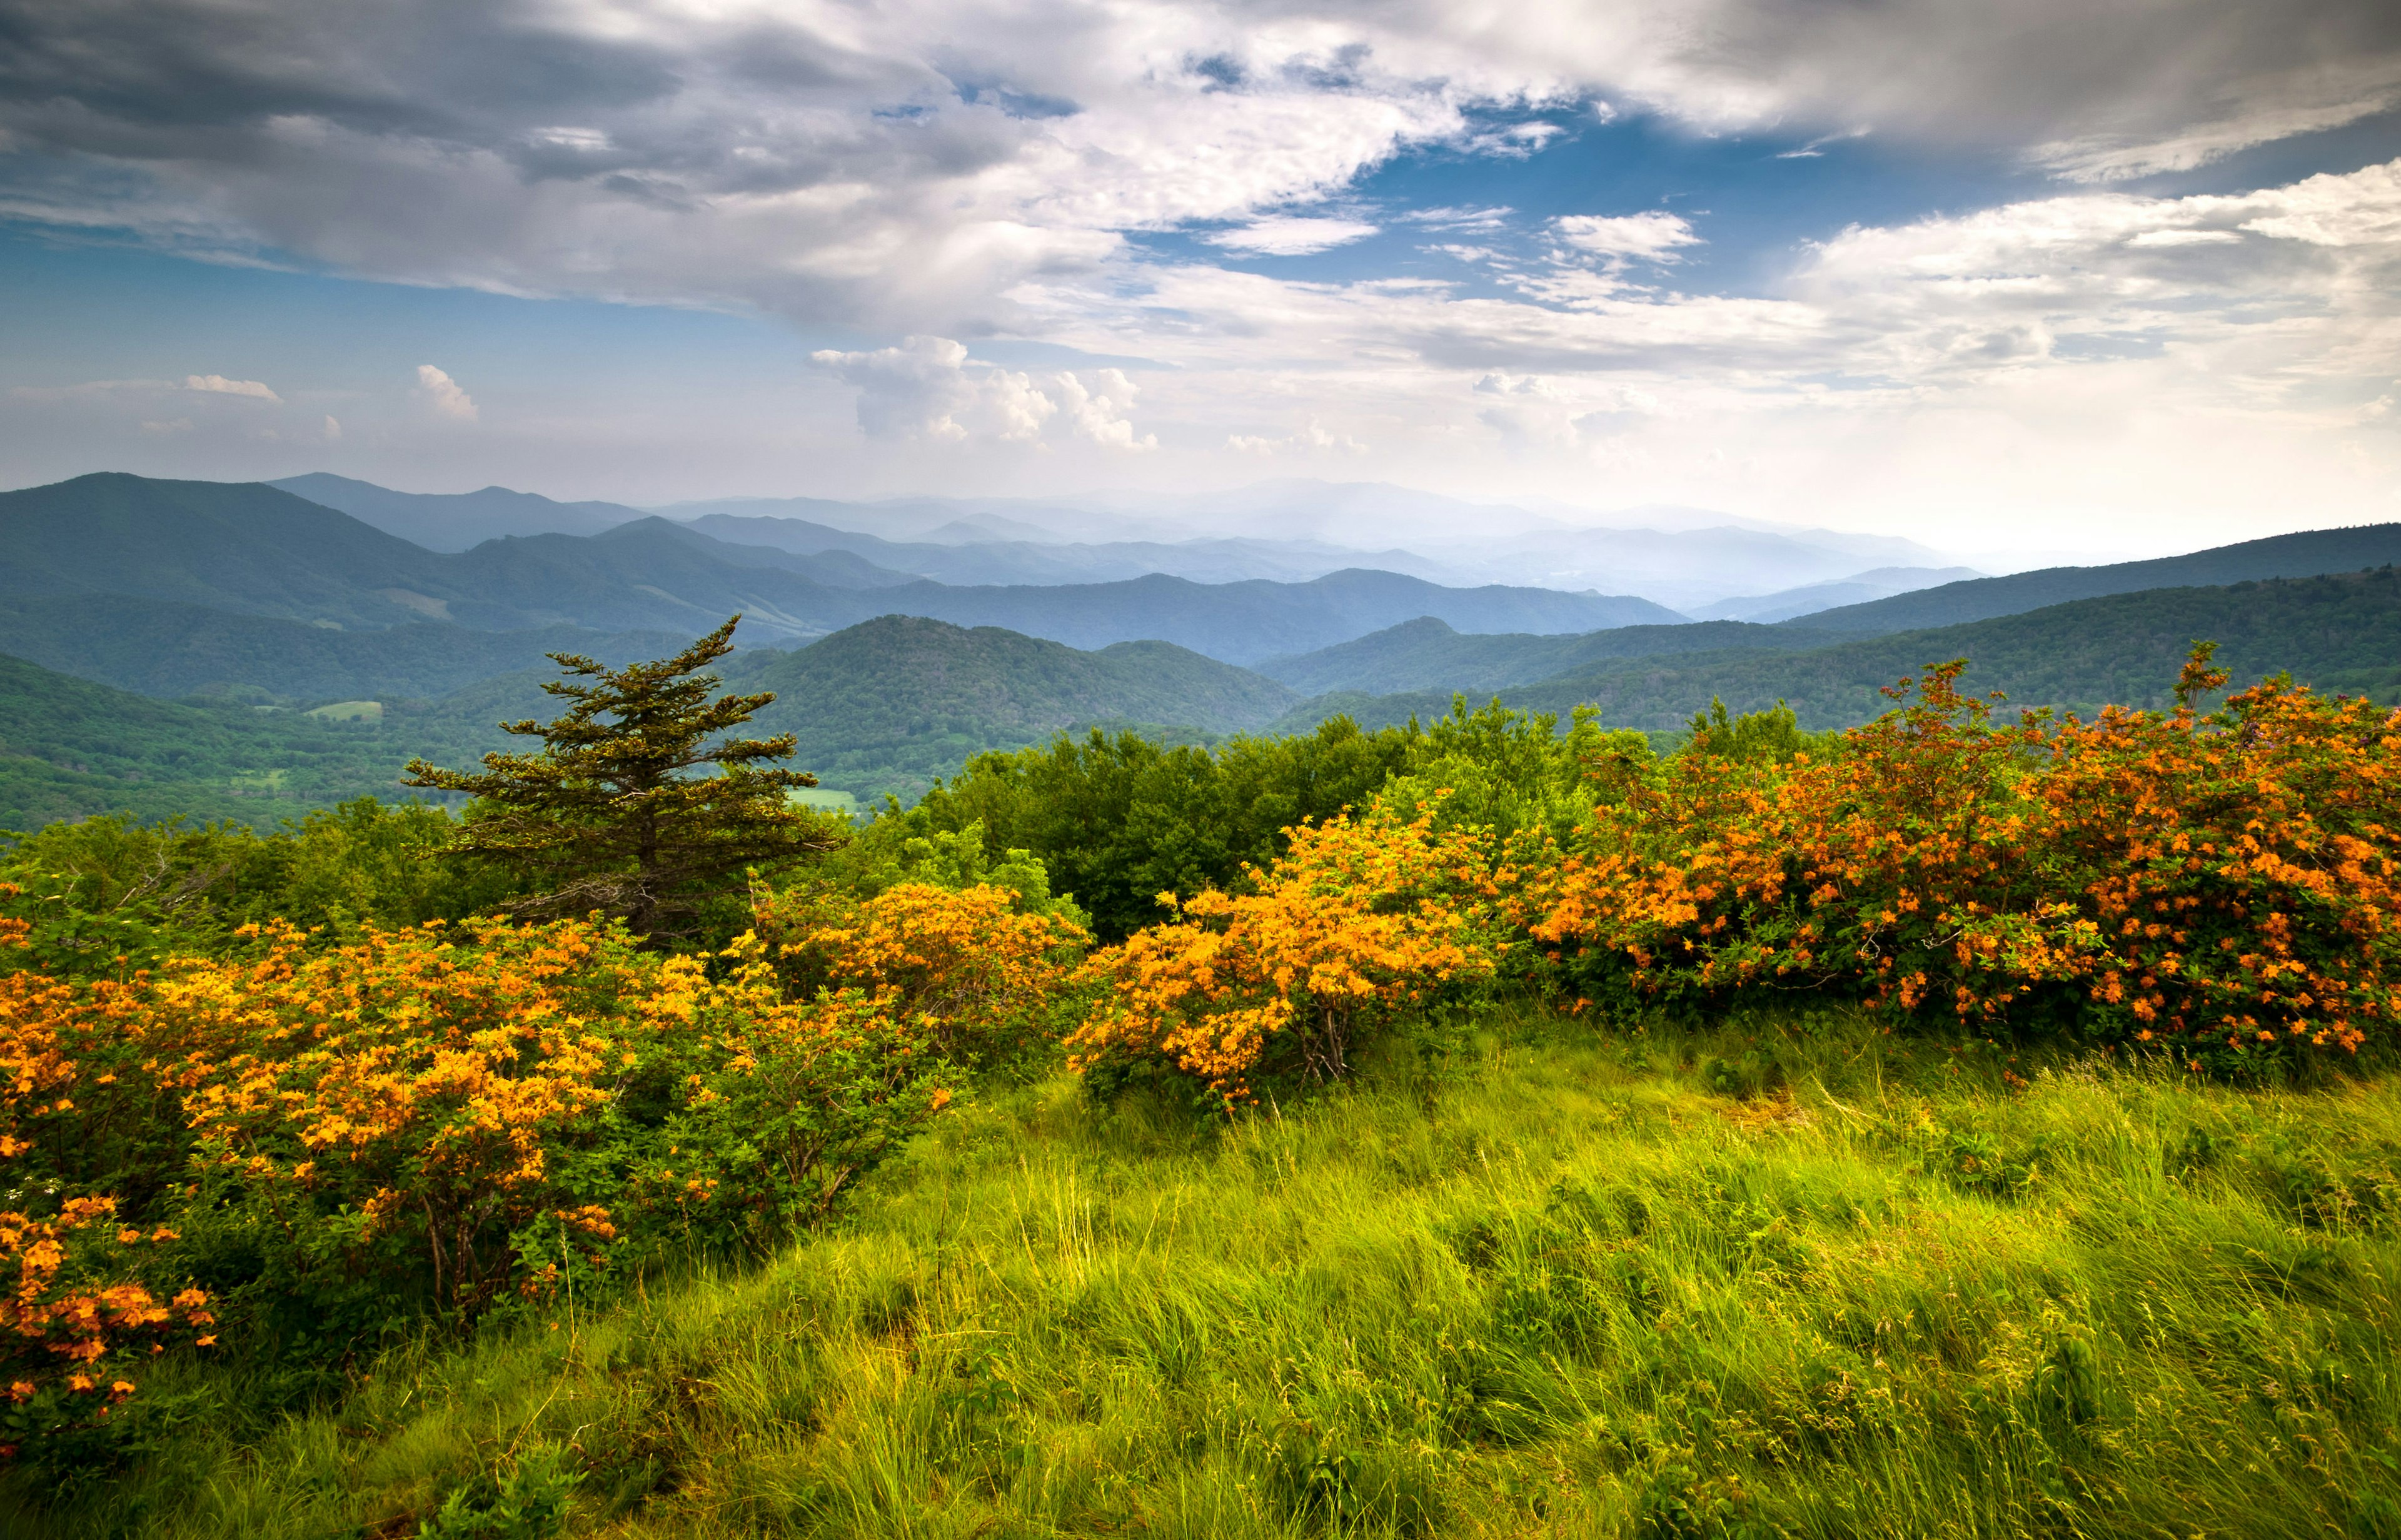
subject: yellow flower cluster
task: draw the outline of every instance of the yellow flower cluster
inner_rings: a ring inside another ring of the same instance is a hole
[[[1904,1012],[1937,1009],[1972,1024],[1997,1024],[2042,1000],[2140,1039],[2178,1038],[2213,1052],[2287,1039],[2350,1050],[2401,1019],[2401,714],[2272,681],[2234,696],[2218,718],[2108,708],[2094,721],[1989,722],[1989,705],[1962,695],[1954,663],[1893,688],[1906,708],[1846,735],[1833,753],[1772,764],[1689,752],[1585,824],[1574,855],[1538,881],[1537,941],[1623,956],[1641,991],[1833,988]],[[2224,683],[2201,651],[2179,683],[2187,698]]]
[[[1491,931],[1502,883],[1491,869],[1485,835],[1474,829],[1436,830],[1432,814],[1423,810],[1406,826],[1381,815],[1292,829],[1290,851],[1266,871],[1251,870],[1246,892],[1205,891],[1186,903],[1159,895],[1177,915],[1091,957],[1085,977],[1104,990],[1067,1044],[1078,1069],[1117,1057],[1157,1057],[1203,1080],[1231,1104],[1250,1097],[1249,1076],[1278,1049],[1289,1048],[1303,1072],[1321,1080],[1341,1077],[1361,1019],[1423,1002],[1443,984],[1490,975],[1503,947]]]

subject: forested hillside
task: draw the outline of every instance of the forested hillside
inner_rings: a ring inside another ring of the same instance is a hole
[[[0,598],[0,652],[69,674],[168,700],[205,695],[301,707],[361,698],[390,702],[432,699],[502,673],[546,667],[545,654],[567,650],[622,663],[669,652],[684,639],[670,631],[611,633],[564,625],[515,631],[487,631],[428,620],[370,631],[338,629],[279,617],[235,614],[197,605],[111,595]]]
[[[1580,670],[1500,692],[1513,706],[1551,712],[1590,703],[1614,726],[1672,731],[1718,697],[1736,711],[1759,710],[1784,700],[1810,729],[1854,725],[1888,708],[1880,688],[1933,662],[1966,656],[1976,691],[2004,690],[2012,705],[2089,712],[2106,701],[2157,708],[2164,702],[2175,662],[2196,639],[2215,639],[2238,685],[2281,670],[2332,688],[2387,691],[2401,679],[2401,578],[2390,568],[2368,572],[2202,588],[2174,588],[2064,604],[2021,615],[1792,652],[1740,652],[1659,657]],[[1387,694],[1332,694],[1311,702],[1279,725],[1292,730],[1341,711],[1370,726],[1447,710],[1448,691]]]
[[[871,797],[892,791],[912,802],[938,777],[949,776],[976,752],[1041,742],[1060,731],[1081,726],[1133,727],[1179,738],[1258,729],[1297,703],[1296,695],[1273,681],[1162,641],[1121,642],[1090,653],[994,627],[966,629],[935,620],[894,615],[865,623],[795,652],[749,652],[730,662],[724,673],[731,688],[775,692],[777,699],[755,719],[763,732],[792,732],[800,742],[795,760],[832,786]]]
[[[792,732],[800,741],[796,763],[817,774],[828,787],[869,799],[893,792],[910,801],[979,752],[1041,742],[1063,729],[1104,725],[1192,742],[1260,727],[1297,703],[1296,694],[1271,681],[1162,642],[1120,643],[1091,653],[1009,632],[895,616],[866,623],[798,651],[755,650],[732,658],[723,670],[732,685],[779,695],[759,720],[768,733]],[[558,670],[537,654],[508,672],[475,678],[432,699],[356,697],[372,703],[363,720],[336,721],[295,710],[148,699],[0,655],[0,828],[114,811],[267,821],[361,795],[402,796],[401,770],[413,756],[469,766],[488,750],[516,747],[499,722],[557,716],[563,705],[541,689]],[[302,639],[338,642],[397,635],[428,649],[419,678],[441,667],[441,646],[481,638],[487,661],[506,661],[492,642],[526,649],[545,637],[565,651],[583,650],[583,633],[488,634],[427,625],[371,635],[295,628]],[[271,647],[276,632],[216,637],[203,625],[183,633],[187,650],[158,658],[157,669],[205,670],[205,643],[248,639]],[[601,657],[616,665],[674,650],[682,638],[605,637]],[[318,657],[322,683],[350,679],[329,649]],[[140,667],[137,634],[120,654],[129,669]]]
[[[2169,587],[2222,585],[2275,578],[2297,578],[2401,563],[2401,523],[2279,535],[2170,557],[2092,567],[2065,567],[1949,584],[1869,602],[1814,612],[1790,623],[1811,629],[1882,633],[1945,626],[2022,612],[2073,600]]]
[[[45,670],[20,659],[0,655],[0,826],[23,832],[55,820],[123,810],[145,818],[228,818],[263,823],[366,792],[396,791],[396,773],[381,729],[234,705],[203,706],[154,700]]]
[[[1684,653],[1749,650],[1784,653],[1819,642],[1831,644],[1845,639],[1833,632],[1819,636],[1790,627],[1723,620],[1670,626],[1640,625],[1580,635],[1461,634],[1439,619],[1428,616],[1310,653],[1267,659],[1255,666],[1257,670],[1308,694],[1338,692],[1390,694],[1418,691],[1489,690],[1552,678],[1608,659],[1673,655]]]

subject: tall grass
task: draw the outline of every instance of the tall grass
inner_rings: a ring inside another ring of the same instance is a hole
[[[627,1534],[1299,1536],[1303,1534],[1980,1536],[2401,1534],[2401,1377],[2394,1360],[2395,1276],[2401,1266],[2401,1088],[2380,1079],[2266,1091],[2198,1085],[2162,1066],[2012,1061],[1974,1045],[1910,1045],[1840,1023],[1672,1039],[1520,1021],[1441,1063],[1373,1066],[1361,1088],[1214,1126],[1157,1102],[1096,1108],[1064,1079],[992,1094],[880,1176],[848,1222],[747,1273],[696,1272],[597,1313],[578,1308],[454,1350],[428,1344],[380,1362],[338,1405],[263,1429],[197,1418],[136,1470],[37,1510],[25,1476],[13,1477],[14,1533],[240,1536],[544,1533],[563,1495],[570,1532]]]

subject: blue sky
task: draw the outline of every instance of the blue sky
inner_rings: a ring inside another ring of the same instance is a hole
[[[2135,0],[2040,0],[1969,13],[1933,0],[1855,7],[1772,0],[1530,0],[1500,29],[1460,4],[788,4],[736,0],[703,14],[652,0],[326,9],[271,0],[237,11],[175,0],[62,7],[5,0],[24,44],[0,78],[0,482],[21,486],[103,467],[231,479],[325,469],[419,489],[505,485],[636,502],[737,494],[1188,490],[1300,474],[1612,510],[1658,502],[1914,536],[1959,550],[2171,550],[2289,527],[2401,517],[2401,21],[2355,0],[2193,0],[2173,18]]]

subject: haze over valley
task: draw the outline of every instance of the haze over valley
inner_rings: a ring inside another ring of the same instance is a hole
[[[1193,504],[967,500],[702,502],[651,510],[512,491],[412,495],[318,473],[270,485],[162,481],[109,473],[0,495],[0,650],[18,657],[0,818],[21,824],[130,807],[272,816],[364,794],[394,795],[408,760],[506,749],[498,722],[541,713],[553,653],[621,663],[662,653],[730,613],[744,616],[727,680],[777,695],[761,722],[794,735],[828,794],[847,806],[916,797],[975,756],[1102,728],[1211,745],[1241,734],[1307,732],[1338,715],[1369,727],[1446,716],[1456,694],[1557,714],[1588,703],[1610,723],[1671,736],[1715,700],[1746,711],[1789,703],[1810,730],[1854,725],[1884,708],[1878,688],[1938,656],[1970,656],[1979,682],[2029,707],[2157,704],[2192,636],[2216,637],[2244,678],[2281,671],[2386,698],[2401,684],[2401,609],[2390,582],[2355,577],[2401,557],[2401,525],[2286,535],[2175,557],[1987,576],[1910,542],[1678,516],[1620,527],[1362,484],[1269,483],[1242,490],[1216,534],[1195,532]],[[134,711],[90,685],[134,693],[199,715]]]

